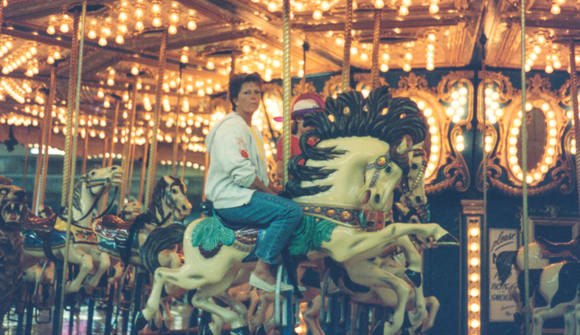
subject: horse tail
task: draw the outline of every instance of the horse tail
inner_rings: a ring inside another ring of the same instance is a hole
[[[151,232],[143,245],[140,249],[139,255],[142,263],[145,268],[152,273],[160,266],[158,259],[159,253],[164,250],[173,247],[174,245],[182,243],[185,229],[185,226],[178,224],[173,224],[166,227],[156,229]]]
[[[139,232],[144,226],[146,221],[149,220],[150,216],[148,213],[144,213],[137,216],[129,228],[126,248],[120,251],[121,259],[125,265],[129,265],[130,263],[131,254],[132,250],[133,242],[136,239]]]

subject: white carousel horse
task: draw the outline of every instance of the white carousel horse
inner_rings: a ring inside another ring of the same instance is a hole
[[[551,318],[564,317],[565,323],[565,335],[580,335],[580,262],[580,236],[566,244],[555,245],[564,254],[570,259],[550,264],[550,257],[558,257],[563,255],[552,251],[554,247],[550,242],[542,242],[535,241],[528,244],[529,252],[528,260],[530,275],[530,304],[532,306],[533,335],[541,335],[544,321]],[[505,282],[511,273],[512,265],[516,265],[518,273],[519,305],[523,304],[524,298],[523,276],[524,260],[524,248],[520,247],[518,251],[506,251],[494,256],[500,281]],[[536,307],[539,294],[545,300],[546,306]]]
[[[93,232],[90,224],[92,220],[106,212],[108,208],[101,213],[98,208],[99,201],[112,187],[120,184],[122,175],[120,167],[113,166],[104,168],[95,169],[80,177],[74,187],[71,229],[71,239],[69,255],[69,262],[79,266],[79,271],[76,277],[64,285],[65,293],[78,292],[87,276],[91,275],[86,284],[87,288],[91,289],[97,286],[102,276],[110,267],[110,257],[98,249],[96,236]],[[64,259],[66,252],[65,242],[66,238],[66,219],[58,219],[53,231],[49,233],[45,241],[32,231],[25,231],[24,255],[39,258],[51,258]],[[66,207],[63,213],[67,213]]]
[[[22,218],[25,214],[26,203],[24,190],[15,186],[4,185],[0,185],[0,333],[3,333],[3,322],[4,316],[9,310],[16,295],[23,274],[22,257],[22,239],[20,235],[23,223]]]
[[[408,165],[408,142],[401,140],[407,134],[416,144],[424,139],[425,124],[415,104],[407,98],[391,98],[388,88],[382,87],[372,92],[368,99],[363,101],[359,93],[350,92],[333,101],[328,99],[325,112],[305,118],[306,125],[314,126],[315,130],[304,134],[301,140],[303,154],[293,159],[293,163],[306,158],[304,167],[294,163],[293,184],[287,189],[306,208],[302,224],[293,236],[288,252],[293,255],[305,255],[312,260],[329,256],[349,269],[356,264],[380,254],[399,237],[408,234],[416,234],[424,238],[433,237],[436,241],[448,233],[437,224],[407,224],[395,223],[383,228],[377,218],[385,215],[384,210],[392,207],[394,192],[404,174],[400,164]],[[142,329],[157,311],[163,285],[169,283],[195,292],[191,301],[193,306],[217,315],[231,326],[233,333],[247,333],[246,319],[234,312],[215,304],[211,298],[223,294],[230,286],[239,268],[254,246],[256,233],[249,235],[247,229],[234,232],[225,226],[215,217],[197,219],[186,227],[183,240],[184,265],[177,269],[159,268],[155,270],[151,293],[144,309],[136,320],[136,329]],[[376,289],[388,286],[393,275],[377,266],[368,266],[365,275],[359,278],[363,284]],[[401,327],[404,312],[396,313],[393,325],[385,326],[384,334],[391,334]],[[321,141],[314,147],[307,147],[307,136],[317,136]],[[361,204],[365,214],[374,219],[372,224],[359,219]],[[372,188],[379,179],[385,180],[383,189]]]
[[[425,298],[423,294],[421,272],[422,274],[422,255],[417,250],[415,243],[422,243],[414,238],[415,244],[407,235],[398,238],[396,242],[396,248],[389,248],[383,254],[376,258],[374,262],[379,262],[380,266],[395,274],[401,279],[397,281],[400,286],[406,285],[410,288],[409,297],[409,302],[406,307],[411,325],[409,331],[413,332],[422,325],[422,331],[426,331],[433,326],[439,303],[436,297]],[[409,152],[409,158],[410,162],[406,179],[402,184],[401,196],[395,206],[399,210],[401,218],[416,223],[427,218],[428,212],[424,181],[424,173],[426,165],[426,156],[423,147],[423,143],[417,143]],[[316,296],[303,314],[307,325],[313,334],[324,334],[320,325],[321,296]],[[377,296],[372,291],[363,293],[346,289],[355,302],[382,305]],[[391,289],[392,296],[388,307],[396,307],[399,299]],[[389,217],[385,217],[385,221],[393,222],[392,213]],[[375,187],[379,189],[383,186],[377,183]]]

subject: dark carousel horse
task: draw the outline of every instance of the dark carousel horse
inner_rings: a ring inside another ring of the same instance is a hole
[[[578,260],[578,254],[579,236],[567,243],[554,243],[544,239],[529,243],[530,294],[533,316],[533,335],[541,335],[544,321],[551,318],[564,317],[566,329],[565,334],[574,334],[574,329],[577,328],[576,335],[580,329],[580,275],[580,264]],[[493,256],[497,269],[499,278],[502,285],[508,279],[511,273],[511,268],[515,265],[518,272],[517,280],[519,293],[518,297],[521,306],[525,298],[523,263],[523,246],[517,251],[505,251]],[[548,262],[550,257],[565,257],[564,261],[551,264]],[[516,320],[521,319],[521,315],[516,315]]]

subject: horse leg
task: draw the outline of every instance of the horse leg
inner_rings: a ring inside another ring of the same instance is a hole
[[[211,297],[221,296],[225,295],[225,291],[233,281],[235,273],[230,272],[228,275],[222,282],[214,284],[207,285],[197,291],[195,295],[192,297],[191,304],[195,307],[208,312],[215,316],[219,317],[225,323],[229,324],[232,330],[238,328],[247,327],[244,314],[240,315],[237,311],[227,309],[216,304],[212,301]],[[233,300],[232,298],[227,300]]]
[[[426,332],[434,326],[435,321],[438,311],[440,307],[440,303],[436,297],[434,296],[430,296],[425,298],[426,304],[428,310],[428,314],[426,319],[423,322],[421,330],[421,334]]]
[[[237,313],[240,317],[241,318],[245,318],[248,312],[248,310],[243,303],[242,303],[235,299],[227,293],[224,293],[216,297],[225,303],[232,308],[233,311]]]
[[[305,322],[310,333],[314,335],[325,335],[325,333],[321,327],[320,322],[320,316],[321,302],[322,300],[321,295],[317,295],[312,301],[310,301],[307,308],[303,314],[303,318]]]
[[[544,307],[534,308],[533,313],[533,322],[534,326],[533,333],[535,335],[542,335],[543,324],[546,319],[550,319],[558,317],[565,315],[566,311],[573,303],[561,303],[552,308],[548,307]]]
[[[124,270],[123,265],[121,261],[117,261],[113,266],[114,272],[113,276],[108,279],[108,283],[111,284],[117,283],[121,280],[123,273]]]
[[[91,256],[80,250],[71,245],[71,249],[69,252],[69,256],[68,261],[73,264],[77,264],[79,267],[79,271],[76,277],[72,280],[66,283],[64,288],[66,293],[78,292],[84,280],[88,275],[93,268],[93,260]],[[63,260],[66,252],[65,248],[58,249]]]
[[[427,317],[427,313],[425,303],[425,299],[422,286],[423,281],[422,274],[422,257],[410,240],[408,236],[405,235],[397,239],[396,244],[402,248],[408,264],[407,269],[405,272],[406,276],[415,288],[415,307],[413,311],[408,314],[412,325],[419,325]]]
[[[107,253],[103,252],[99,252],[98,256],[92,259],[97,260],[97,267],[94,275],[92,275],[90,279],[87,283],[88,288],[96,288],[99,284],[100,280],[104,274],[111,266],[111,262],[110,257]]]
[[[575,307],[575,319],[576,325],[575,323],[576,331],[576,335],[580,335],[580,303],[577,303]]]
[[[378,255],[390,245],[394,244],[395,240],[402,236],[410,234],[416,234],[424,238],[433,237],[436,241],[449,233],[439,225],[434,223],[430,224],[419,224],[393,223],[378,231],[374,232],[359,232],[347,227],[337,226],[332,233],[330,241],[324,241],[320,249],[327,250],[332,258],[338,262],[342,263],[348,260],[364,260]],[[372,250],[378,251],[373,255],[369,256],[365,254]]]
[[[405,312],[411,289],[409,285],[402,279],[372,263],[367,260],[356,262],[350,262],[345,263],[346,269],[351,279],[357,283],[371,288],[379,297],[385,305],[394,307],[394,311],[392,320],[392,324],[385,322],[383,334],[388,335],[396,333],[402,326]],[[392,290],[396,292],[396,297],[393,297]]]
[[[197,273],[191,269],[191,266],[185,265],[176,269],[174,269],[161,267],[155,270],[153,277],[153,282],[150,294],[142,311],[142,315],[147,322],[153,317],[158,308],[160,301],[163,288],[166,283],[173,284],[178,286],[186,290],[194,290],[207,283],[207,278],[201,273]]]
[[[575,313],[574,306],[569,306],[569,308],[564,315],[564,335],[575,335],[576,331],[575,330]]]

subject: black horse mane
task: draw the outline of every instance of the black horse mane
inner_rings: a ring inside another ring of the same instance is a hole
[[[128,247],[123,258],[124,263],[128,265],[131,253],[131,246],[139,231],[147,224],[153,224],[160,225],[164,222],[158,222],[155,213],[156,209],[158,209],[163,217],[166,216],[162,209],[162,202],[165,195],[165,190],[168,185],[178,185],[183,193],[185,193],[185,188],[181,180],[172,176],[165,176],[171,178],[171,184],[167,183],[164,177],[161,177],[156,184],[153,190],[151,199],[149,203],[147,211],[137,216],[129,229],[128,243]]]
[[[306,115],[304,119],[304,125],[315,128],[303,134],[300,139],[301,154],[291,159],[288,169],[292,179],[287,183],[286,194],[291,197],[313,195],[328,190],[332,185],[300,187],[301,182],[325,179],[336,170],[320,167],[312,167],[305,164],[308,160],[329,160],[345,153],[345,150],[339,150],[335,147],[322,148],[318,146],[312,146],[308,144],[310,139],[317,139],[321,141],[343,137],[360,137],[369,136],[389,143],[392,147],[399,144],[404,135],[409,135],[414,144],[424,140],[427,128],[425,120],[416,104],[408,98],[402,97],[393,98],[388,86],[382,86],[372,91],[365,100],[359,92],[352,91],[339,95],[337,99],[328,98],[323,111]],[[304,160],[304,164],[299,164],[300,160]]]
[[[518,251],[503,251],[498,254],[497,257],[494,253],[494,257],[497,270],[499,279],[502,285],[508,279],[511,273],[511,266],[515,263],[515,259]]]

